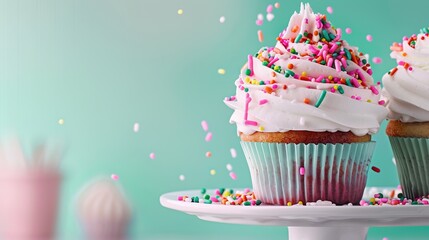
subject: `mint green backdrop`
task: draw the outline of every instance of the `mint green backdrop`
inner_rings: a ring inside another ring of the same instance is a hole
[[[266,45],[273,45],[278,34],[286,26],[293,11],[299,9],[299,0],[280,1],[281,7],[274,10],[275,19],[258,27],[255,23],[257,13],[265,13],[266,6],[276,1],[215,0],[121,1],[112,0],[100,1],[11,1],[0,1],[0,137],[13,131],[23,139],[27,147],[41,139],[51,137],[65,141],[68,148],[62,167],[65,175],[62,194],[59,225],[59,234],[62,239],[77,239],[80,235],[79,226],[73,211],[73,201],[76,193],[84,184],[95,176],[117,174],[133,206],[134,221],[131,230],[136,239],[216,239],[220,238],[249,239],[286,239],[286,229],[282,227],[267,227],[232,225],[206,222],[191,216],[160,207],[158,197],[165,192],[190,189],[226,187],[250,187],[250,177],[234,126],[228,123],[231,112],[222,102],[223,98],[234,94],[234,82],[247,55]],[[376,81],[396,63],[389,58],[389,47],[391,43],[428,26],[427,13],[429,2],[379,1],[348,1],[309,1],[315,11],[326,13],[326,7],[331,5],[335,12],[327,15],[336,27],[353,29],[351,35],[344,34],[350,44],[359,46],[362,51],[384,59],[381,65],[372,64]],[[378,175],[370,170],[368,186],[396,186],[398,182],[390,148],[384,132],[385,124],[374,138],[378,143],[372,163],[382,170]],[[425,239],[429,232],[429,227],[403,227],[399,228],[372,228],[368,239],[401,239],[405,236],[414,239]],[[199,124],[206,119],[213,136],[212,142],[204,142],[205,133]],[[231,164],[238,177],[235,181],[228,177],[227,163]],[[266,37],[263,43],[258,42],[256,31],[261,29]],[[238,158],[232,159],[229,148],[237,148]],[[134,122],[140,123],[140,132],[133,132]],[[370,33],[374,40],[369,43],[364,37]],[[205,151],[212,151],[213,157],[205,158]],[[156,160],[149,159],[150,152],[156,153]],[[219,68],[225,69],[226,75],[217,74]],[[220,16],[225,16],[225,23],[219,23]],[[187,178],[183,181],[178,180],[181,173]],[[216,175],[210,175],[210,169],[216,169]],[[178,16],[177,9],[183,9],[183,14]],[[58,124],[58,119],[64,119],[64,125]]]

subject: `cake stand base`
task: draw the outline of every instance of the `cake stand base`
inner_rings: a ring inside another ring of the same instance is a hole
[[[367,235],[368,229],[367,227],[288,227],[289,236],[288,240],[341,240],[345,239],[350,240],[365,240]]]

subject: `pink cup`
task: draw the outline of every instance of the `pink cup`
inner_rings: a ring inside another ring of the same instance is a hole
[[[56,170],[36,169],[23,169],[19,170],[0,170],[0,238],[10,240],[45,240],[54,239],[55,234],[57,210],[61,180],[61,176],[60,172]]]

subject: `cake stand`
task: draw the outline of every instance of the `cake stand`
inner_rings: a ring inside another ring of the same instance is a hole
[[[193,203],[178,201],[177,197],[182,195],[193,196],[199,196],[201,191],[195,190],[186,191],[166,193],[160,197],[160,202],[162,206],[196,216],[202,220],[225,223],[238,224],[282,226],[288,226],[289,240],[339,240],[343,239],[354,240],[365,240],[367,235],[368,228],[372,226],[418,226],[429,225],[429,206],[408,205],[394,206],[389,205],[377,206],[288,206],[272,206],[268,205],[252,206],[232,206],[217,204],[207,204]]]

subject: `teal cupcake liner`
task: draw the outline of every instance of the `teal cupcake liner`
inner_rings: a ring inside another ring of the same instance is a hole
[[[400,182],[404,196],[411,199],[415,199],[420,197],[429,195],[429,138],[417,138],[395,137],[389,137],[393,152],[396,161],[396,165]]]
[[[358,204],[362,197],[366,182],[370,162],[375,146],[375,142],[344,144],[308,144],[249,142],[242,141],[241,144],[246,157],[251,176],[253,188],[257,198],[267,204],[286,205],[290,202],[294,205],[300,201],[304,203],[320,200],[327,200],[337,204]]]

